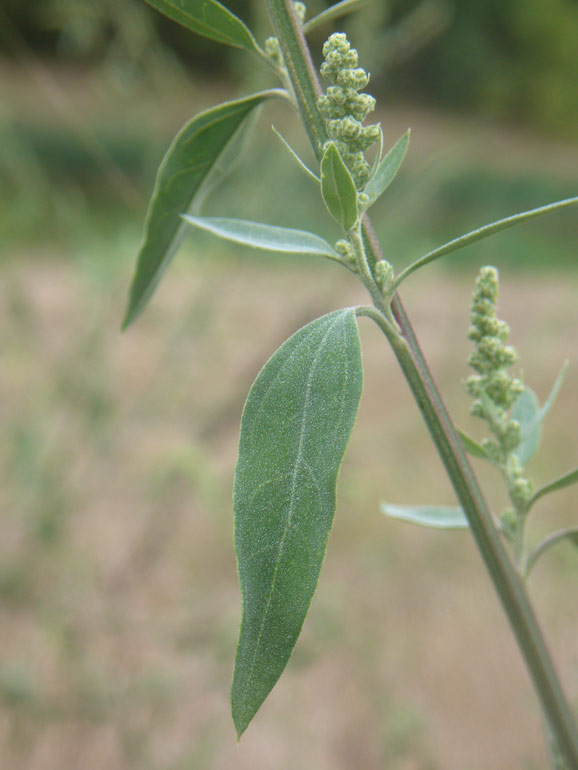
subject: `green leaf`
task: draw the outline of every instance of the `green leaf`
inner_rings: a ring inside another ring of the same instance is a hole
[[[535,394],[529,387],[525,387],[524,390],[514,404],[511,413],[511,418],[519,422],[521,427],[522,439],[520,444],[516,449],[514,453],[523,466],[533,457],[539,446],[542,432],[538,416],[540,412],[539,402]]]
[[[541,215],[557,211],[568,206],[578,204],[578,197],[573,197],[508,217],[482,227],[457,238],[426,254],[411,264],[399,274],[395,282],[397,288],[407,277],[420,268],[452,252],[465,247],[477,241],[490,236],[498,232],[530,220]]]
[[[154,190],[147,213],[144,240],[139,253],[137,264],[130,291],[128,306],[123,324],[124,330],[141,313],[177,250],[186,227],[179,216],[190,208],[195,197],[243,123],[255,109],[267,99],[281,95],[282,91],[271,90],[220,105],[198,115],[184,126],[174,140],[163,160],[158,171]]]
[[[555,480],[537,490],[531,500],[530,505],[532,505],[539,499],[547,494],[577,483],[578,483],[578,469],[574,469]]]
[[[380,507],[382,512],[393,518],[399,519],[424,526],[447,529],[461,529],[470,527],[468,521],[463,511],[460,507],[448,506],[401,506],[382,503]]]
[[[297,164],[306,174],[320,185],[320,180],[302,160],[279,131],[272,125],[272,130]]]
[[[372,0],[341,0],[341,1],[323,11],[314,17],[303,26],[303,31],[307,33],[318,26],[341,17],[358,9],[368,4]]]
[[[480,459],[491,460],[491,459],[482,445],[460,429],[458,429],[458,433],[467,452],[471,455]]]
[[[337,475],[354,422],[362,388],[362,370],[355,307],[321,317],[295,333],[268,361],[251,388],[242,418],[239,452],[234,484],[235,541],[243,605],[243,614],[232,688],[232,714],[239,737],[243,733],[284,670],[300,632],[315,591],[334,514]]]
[[[286,253],[318,255],[342,261],[340,257],[330,244],[321,237],[306,231],[263,224],[244,220],[215,217],[197,217],[183,214],[183,219],[189,224],[211,233],[221,238],[254,248]]]
[[[382,194],[392,182],[401,166],[408,148],[410,135],[409,129],[388,152],[379,165],[375,174],[366,185],[363,191],[369,198],[369,205],[373,204]]]
[[[205,201],[234,171],[241,163],[248,140],[254,129],[259,110],[255,108],[240,125],[226,145],[208,174],[205,178],[194,199],[191,209],[194,214],[199,214]]]
[[[231,46],[257,52],[259,48],[251,32],[241,20],[224,6],[216,0],[146,0],[147,3],[166,16],[197,34]]]
[[[537,546],[528,558],[525,574],[528,576],[530,572],[540,557],[554,546],[566,540],[571,544],[578,549],[578,528],[568,528],[554,533],[549,536]]]
[[[537,396],[527,387],[514,405],[511,416],[520,422],[522,429],[522,442],[515,452],[517,457],[523,465],[528,462],[538,449],[541,439],[542,431],[541,424],[553,405],[564,380],[568,366],[567,360],[563,366],[557,379],[544,405],[540,407]]]
[[[568,361],[565,361],[560,372],[544,405],[540,408],[536,417],[536,423],[538,424],[542,422],[554,404],[563,383],[568,367]]]
[[[320,164],[321,176],[321,189],[323,198],[328,210],[334,219],[347,230],[351,230],[358,221],[359,216],[357,190],[351,175],[335,145],[331,142],[327,147]]]

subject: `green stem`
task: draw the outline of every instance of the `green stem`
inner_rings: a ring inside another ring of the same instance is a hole
[[[560,749],[572,770],[578,770],[578,731],[524,587],[509,558],[497,531],[465,452],[425,360],[399,297],[395,295],[392,301],[392,310],[400,330],[400,335],[385,318],[380,327],[387,336],[420,410],[469,522],[471,530],[509,621],[526,664],[549,725]],[[304,37],[292,11],[290,0],[266,0],[268,8],[296,94],[302,119],[316,155],[320,158],[320,146],[326,137],[324,124],[316,105],[320,87]],[[364,217],[363,241],[370,266],[383,256],[368,218]]]

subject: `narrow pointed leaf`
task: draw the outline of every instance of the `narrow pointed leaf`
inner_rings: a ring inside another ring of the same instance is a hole
[[[258,46],[251,32],[243,22],[223,5],[215,0],[146,0],[147,3],[169,18],[199,35],[231,46],[253,51],[259,51]]]
[[[239,452],[234,484],[235,542],[243,604],[243,614],[231,695],[233,717],[238,734],[242,734],[284,670],[300,632],[316,587],[335,510],[335,489],[338,472],[354,421],[362,389],[362,370],[355,307],[324,315],[297,332],[273,355],[258,376],[250,392],[242,418]]]
[[[321,177],[321,189],[323,198],[328,210],[334,219],[347,230],[352,229],[358,220],[359,214],[357,192],[353,179],[339,152],[334,144],[330,142],[320,163]]]
[[[243,220],[217,217],[197,217],[189,215],[183,215],[183,220],[189,224],[211,233],[221,238],[253,248],[288,253],[317,255],[341,260],[339,256],[330,244],[321,237],[309,232],[290,228],[286,228]]]
[[[491,459],[482,445],[460,429],[458,429],[458,433],[467,452],[471,455],[480,459],[490,460]]]
[[[307,33],[318,26],[341,17],[347,14],[357,10],[371,2],[371,0],[341,0],[341,1],[323,11],[314,17],[303,26],[304,33]]]
[[[540,422],[538,418],[540,408],[538,400],[535,394],[529,387],[525,387],[524,390],[516,401],[511,412],[511,418],[516,420],[520,423],[522,431],[522,440],[514,453],[517,457],[522,465],[525,465],[534,455],[539,447],[542,432]]]
[[[409,129],[388,152],[379,165],[375,174],[366,185],[363,191],[369,198],[369,205],[373,204],[382,194],[392,182],[401,166],[408,148],[410,135]]]
[[[297,164],[309,177],[319,184],[321,180],[314,173],[302,160],[279,131],[272,125],[272,130]]]
[[[574,484],[578,483],[578,469],[574,469],[555,480],[537,490],[533,496],[531,502],[531,506],[539,499],[544,496],[558,490]]]
[[[421,525],[435,528],[450,529],[461,529],[468,528],[469,524],[463,511],[460,507],[448,506],[401,506],[382,503],[381,508],[382,513],[394,518]]]
[[[130,291],[128,306],[123,324],[124,329],[141,313],[178,248],[185,231],[185,226],[180,216],[190,208],[197,194],[240,127],[253,111],[266,100],[283,92],[272,90],[220,105],[196,116],[181,129],[166,154],[158,171],[153,195],[149,204],[145,226],[145,233]]]
[[[537,424],[542,422],[554,404],[563,383],[568,367],[568,361],[565,361],[558,377],[544,405],[539,409],[535,419]]]
[[[408,266],[397,278],[395,283],[397,287],[411,274],[420,268],[452,252],[465,247],[477,241],[509,228],[545,214],[557,211],[569,206],[578,204],[578,197],[573,197],[508,217],[482,227],[455,239],[437,248],[423,256]]]
[[[569,528],[554,533],[549,536],[537,546],[533,552],[529,556],[526,569],[526,577],[533,568],[540,557],[554,546],[561,542],[567,541],[578,549],[578,528]]]

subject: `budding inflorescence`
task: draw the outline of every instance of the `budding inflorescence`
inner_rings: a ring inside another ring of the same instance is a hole
[[[467,391],[475,399],[471,408],[472,414],[486,421],[494,436],[483,440],[482,445],[487,454],[502,470],[507,481],[509,494],[516,512],[507,511],[504,520],[505,532],[508,516],[523,514],[532,495],[532,483],[524,474],[524,468],[515,452],[522,442],[522,433],[520,423],[511,417],[511,409],[524,390],[524,385],[521,379],[510,374],[508,370],[517,360],[517,351],[506,343],[509,333],[509,326],[497,317],[495,312],[498,295],[498,273],[494,267],[485,267],[480,270],[473,298],[471,314],[472,325],[468,336],[475,344],[475,351],[469,356],[468,363],[477,372],[466,380]]]
[[[495,310],[498,297],[498,273],[494,267],[483,267],[479,273],[473,298],[471,314],[472,325],[468,337],[475,343],[476,349],[469,357],[468,364],[477,372],[466,381],[467,390],[475,399],[471,409],[472,414],[487,421],[497,440],[497,444],[489,440],[483,442],[487,452],[498,462],[503,462],[508,454],[517,448],[521,440],[520,424],[508,418],[508,412],[525,388],[520,378],[510,375],[507,370],[517,361],[517,353],[513,347],[505,344],[509,334],[509,325],[496,317]]]
[[[363,122],[369,113],[373,111],[375,106],[375,99],[368,94],[360,93],[369,83],[369,74],[362,68],[358,67],[358,55],[356,50],[352,48],[344,33],[336,33],[331,35],[324,45],[323,50],[325,60],[321,67],[321,75],[329,84],[326,93],[318,99],[318,108],[326,120],[329,139],[335,144],[350,172],[358,189],[362,188],[370,177],[370,166],[363,153],[379,139],[381,131],[379,124],[364,126]]]

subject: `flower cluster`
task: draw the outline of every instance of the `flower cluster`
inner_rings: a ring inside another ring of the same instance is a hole
[[[318,99],[318,108],[327,122],[327,131],[330,141],[333,141],[350,171],[358,189],[362,188],[370,177],[370,167],[363,153],[379,139],[381,130],[378,124],[363,126],[363,122],[367,116],[375,108],[375,99],[368,94],[360,93],[369,83],[369,74],[362,68],[358,67],[358,55],[356,50],[352,48],[344,33],[335,33],[330,36],[323,48],[325,60],[321,67],[321,75],[329,84],[326,93]]]
[[[523,523],[533,492],[532,482],[525,474],[523,465],[516,452],[522,441],[521,424],[510,417],[511,409],[524,390],[522,379],[508,373],[507,369],[517,361],[517,353],[513,347],[505,344],[509,334],[508,324],[496,317],[495,310],[498,297],[498,273],[494,267],[485,267],[480,270],[473,298],[471,317],[472,324],[468,336],[475,344],[475,350],[468,359],[468,364],[477,372],[466,380],[466,389],[475,399],[471,408],[472,414],[486,421],[495,439],[484,438],[482,445],[490,459],[500,468],[507,483],[508,493],[513,507],[505,510],[501,518],[503,532],[514,542],[520,541]]]
[[[471,317],[472,324],[468,337],[475,343],[476,349],[469,357],[468,364],[477,372],[466,381],[467,392],[475,399],[471,408],[472,414],[486,421],[497,441],[485,439],[484,448],[497,463],[504,463],[509,454],[515,450],[521,441],[521,428],[518,422],[509,418],[509,411],[524,389],[522,380],[508,373],[507,369],[517,361],[517,353],[513,347],[505,344],[509,334],[509,325],[496,317],[495,310],[498,297],[498,273],[494,267],[483,267],[479,273],[473,298]]]

